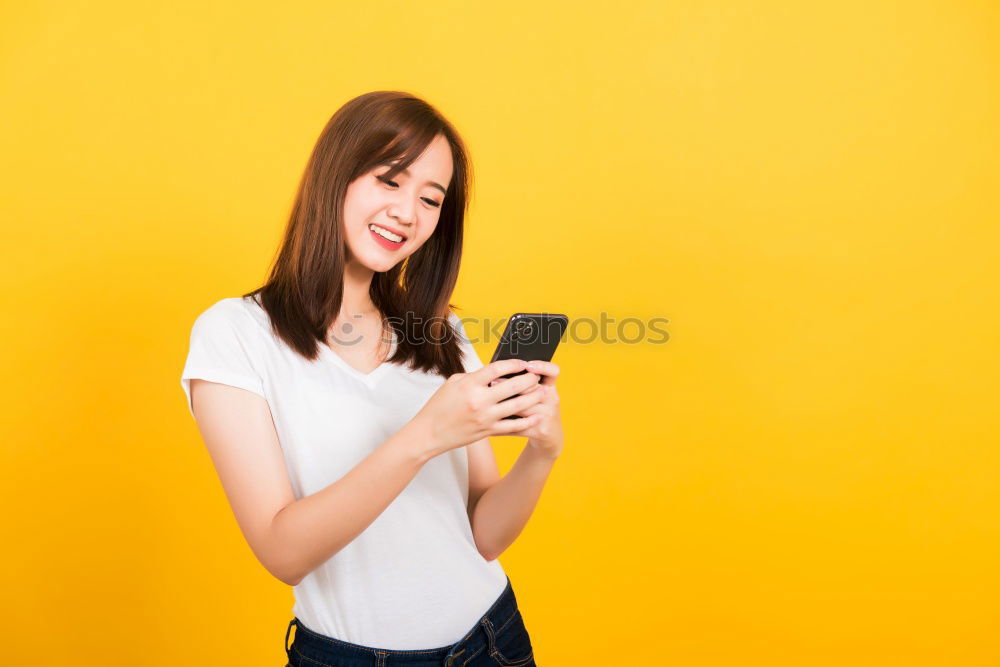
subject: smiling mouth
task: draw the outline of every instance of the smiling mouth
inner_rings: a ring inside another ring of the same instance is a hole
[[[368,226],[369,230],[378,236],[393,243],[400,244],[406,240],[406,237],[395,233],[390,230],[388,230],[373,223]]]
[[[384,249],[393,252],[401,248],[405,244],[406,238],[400,235],[389,232],[375,225],[369,225],[369,232],[373,241]],[[398,242],[392,239],[400,239]]]

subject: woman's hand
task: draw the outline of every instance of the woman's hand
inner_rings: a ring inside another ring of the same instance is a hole
[[[506,435],[523,436],[529,437],[528,446],[549,457],[556,458],[561,454],[564,438],[559,405],[559,397],[555,386],[560,370],[556,364],[544,361],[531,361],[526,370],[542,375],[541,382],[527,390],[528,395],[540,393],[542,398],[538,403],[517,413],[527,418],[542,417],[539,421],[529,424],[518,430]],[[501,378],[494,382],[493,386],[514,380]]]
[[[525,370],[527,363],[516,358],[491,363],[472,373],[456,373],[449,377],[428,400],[411,422],[417,424],[427,437],[421,440],[422,453],[431,457],[490,436],[517,435],[546,418],[542,412],[520,419],[504,420],[505,416],[525,413],[543,400],[545,392],[525,391],[538,385],[540,375],[529,372],[491,386],[500,376]]]

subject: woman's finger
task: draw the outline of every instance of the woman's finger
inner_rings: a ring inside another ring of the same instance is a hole
[[[542,419],[542,415],[531,415],[533,416],[507,420],[501,419],[496,422],[492,428],[490,435],[512,435],[531,428],[535,426]]]
[[[544,402],[540,402],[520,411],[518,414],[525,417],[531,416],[537,414],[545,417],[554,414],[554,406]]]
[[[475,382],[487,387],[491,382],[504,375],[515,373],[519,373],[525,369],[526,364],[523,360],[515,359],[507,359],[490,363],[468,375],[474,378]]]
[[[494,419],[500,419],[507,416],[522,414],[524,410],[541,402],[544,400],[544,392],[527,392],[507,400],[501,401],[490,408],[490,417]]]
[[[537,386],[538,382],[540,378],[537,374],[528,372],[509,379],[496,378],[487,389],[491,402],[497,402],[519,393],[533,386]]]
[[[554,385],[560,372],[559,366],[551,362],[539,360],[535,360],[528,363],[527,371],[541,375],[540,384],[547,385]]]

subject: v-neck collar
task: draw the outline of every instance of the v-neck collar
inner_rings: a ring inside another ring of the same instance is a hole
[[[325,342],[320,342],[319,347],[321,356],[331,360],[349,374],[370,386],[374,383],[377,378],[386,372],[391,364],[384,362],[367,374],[360,371],[349,364]],[[269,320],[267,313],[255,299],[250,299],[249,303],[263,314]],[[396,351],[396,335],[394,330],[388,358]],[[242,299],[244,305],[248,305],[248,298]]]
[[[348,373],[370,386],[381,375],[392,365],[389,361],[384,361],[372,371],[365,373],[353,367],[345,360],[332,348],[325,342],[320,345],[321,352]],[[389,351],[387,358],[392,356],[396,347],[394,333],[394,339]]]

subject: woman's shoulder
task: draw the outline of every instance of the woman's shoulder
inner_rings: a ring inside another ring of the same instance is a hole
[[[244,314],[248,316],[250,320],[255,321],[264,331],[270,331],[271,326],[269,316],[267,312],[254,296],[246,296],[242,297],[236,297],[232,300],[237,303]]]
[[[464,321],[469,320],[469,316],[461,315],[452,310],[449,309],[448,320],[452,325],[460,330],[464,328]]]
[[[268,326],[267,314],[251,297],[223,297],[213,303],[199,314],[195,322],[196,328],[207,330],[222,329],[234,331],[247,336],[257,335],[261,329],[266,330]]]
[[[449,321],[454,329],[461,338],[460,342],[464,343],[468,343],[468,331],[469,327],[467,323],[472,323],[476,319],[466,315],[460,315],[453,311],[449,311]]]

